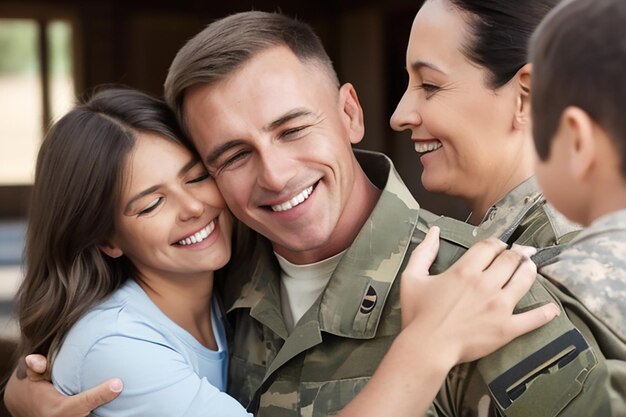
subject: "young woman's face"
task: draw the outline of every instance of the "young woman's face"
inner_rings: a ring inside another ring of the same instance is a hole
[[[488,71],[469,61],[462,52],[469,35],[469,28],[464,16],[446,0],[428,0],[420,10],[413,23],[406,55],[406,66],[409,77],[409,84],[391,119],[391,127],[398,131],[409,130],[417,152],[423,165],[422,183],[427,190],[459,196],[470,199],[485,193],[494,178],[506,175],[508,167],[515,158],[515,141],[507,140],[512,128],[512,123],[516,108],[516,91],[509,83],[495,90],[487,85]]]
[[[154,275],[172,277],[183,277],[189,274],[205,273],[223,267],[230,258],[231,246],[231,217],[213,179],[207,173],[202,163],[181,145],[153,133],[139,133],[134,148],[127,158],[119,208],[115,224],[115,232],[108,244],[108,251],[118,255],[124,254],[133,262],[139,273],[145,276]]]

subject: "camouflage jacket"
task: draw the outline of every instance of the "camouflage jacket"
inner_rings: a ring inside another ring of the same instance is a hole
[[[606,359],[623,358],[624,347],[610,332],[593,318],[581,303],[574,304],[565,290],[560,290],[540,276],[530,293],[517,305],[518,312],[539,304],[539,296],[545,301],[556,300],[567,314],[561,314],[558,326],[550,325],[517,339],[499,351],[479,361],[455,367],[449,374],[430,411],[430,415],[476,417],[499,416],[624,416],[623,408],[616,409],[611,403],[616,401],[618,389],[611,385],[618,381],[622,385],[624,364]],[[552,246],[573,240],[572,245],[582,238],[576,239],[577,227],[562,217],[545,201],[534,180],[530,179],[519,186],[492,207],[479,227],[471,232],[479,237],[498,236],[504,241],[544,248],[536,256],[535,261],[540,265],[554,262],[554,256],[567,246]],[[611,356],[603,355],[605,349],[615,353]]]
[[[540,267],[540,273],[548,279],[548,288],[559,297],[568,313],[571,317],[579,316],[584,323],[577,325],[587,333],[593,336],[588,339],[597,341],[599,354],[607,360],[601,361],[601,369],[607,376],[599,380],[597,384],[605,384],[605,390],[598,394],[610,397],[611,408],[600,415],[617,417],[626,416],[626,209],[602,217],[581,233],[558,255]]]
[[[252,254],[228,273],[224,295],[224,302],[233,331],[229,389],[231,394],[259,416],[326,416],[337,412],[355,396],[369,379],[400,329],[399,294],[399,274],[406,265],[408,255],[423,238],[429,227],[436,224],[441,227],[440,252],[431,270],[434,274],[443,271],[455,261],[477,240],[497,232],[505,241],[514,237],[527,243],[541,235],[545,245],[557,243],[572,230],[554,216],[540,195],[531,195],[519,205],[508,203],[508,198],[495,208],[509,220],[499,223],[501,216],[494,216],[482,226],[477,228],[452,219],[437,216],[419,207],[385,156],[377,153],[356,151],[359,161],[371,181],[383,191],[375,209],[333,274],[327,287],[289,335],[285,329],[280,308],[280,271],[269,242],[258,235]],[[488,367],[497,376],[515,363],[501,360],[503,355],[517,361],[531,355],[550,341],[574,327],[565,314],[546,326],[510,344],[511,349],[500,355],[494,353],[496,364]],[[553,299],[542,284],[536,283],[518,308],[524,309]],[[475,392],[489,393],[475,362],[468,367],[477,379]],[[446,382],[452,389],[450,399],[466,398],[463,384],[456,386],[454,377]],[[571,376],[559,372],[555,384]],[[449,401],[449,406],[456,407],[457,401]],[[489,371],[480,371],[490,378]]]
[[[257,235],[252,256],[227,275],[224,300],[227,316],[234,329],[231,352],[229,393],[245,405],[258,416],[327,416],[343,408],[360,390],[370,378],[401,327],[398,275],[408,261],[407,256],[424,234],[416,229],[419,207],[392,167],[389,159],[380,154],[356,151],[360,161],[369,178],[382,192],[375,208],[355,240],[343,256],[323,293],[299,321],[290,335],[283,324],[280,299],[280,270],[269,241]]]

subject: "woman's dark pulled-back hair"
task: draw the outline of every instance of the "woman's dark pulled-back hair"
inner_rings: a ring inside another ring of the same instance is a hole
[[[540,159],[545,160],[549,157],[552,140],[558,129],[563,111],[570,106],[575,106],[585,111],[611,138],[621,159],[621,173],[626,179],[626,125],[623,114],[626,103],[626,80],[624,73],[626,66],[626,0],[577,0],[567,2],[550,14],[539,27],[531,42],[530,58],[534,65],[532,93],[533,133],[536,149]]]
[[[132,150],[138,133],[145,132],[155,133],[181,144],[187,143],[177,126],[174,115],[164,103],[139,92],[126,89],[107,89],[97,93],[83,104],[78,105],[50,128],[39,151],[29,213],[25,253],[25,278],[17,293],[17,310],[21,331],[21,352],[54,356],[67,332],[90,307],[102,300],[122,284],[134,272],[131,263],[123,256],[114,260],[103,254],[99,248],[112,235],[123,181],[125,162]]]
[[[562,0],[444,0],[449,2],[456,8],[467,15],[467,22],[470,29],[469,38],[462,51],[468,59],[486,69],[489,74],[487,85],[491,88],[496,89],[504,85],[514,77],[517,72],[527,63],[527,50],[530,37],[543,18],[553,8]]]

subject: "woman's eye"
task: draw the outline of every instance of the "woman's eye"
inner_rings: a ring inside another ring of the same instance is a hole
[[[162,198],[158,197],[159,198],[156,198],[151,202],[143,209],[138,213],[139,216],[144,215],[149,213],[153,211],[161,202]]]
[[[432,84],[424,83],[423,83],[418,87],[421,89],[426,92],[427,95],[431,95],[438,91],[440,89],[439,87]]]
[[[203,174],[199,176],[188,181],[186,182],[189,184],[191,184],[201,182],[209,178],[211,176],[207,173],[203,173]]]

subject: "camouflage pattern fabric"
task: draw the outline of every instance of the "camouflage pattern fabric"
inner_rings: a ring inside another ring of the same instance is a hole
[[[603,394],[609,396],[611,407],[598,416],[626,416],[626,209],[603,216],[578,235],[559,255],[540,267],[540,273],[549,281],[545,286],[558,296],[570,316],[579,316],[586,326],[578,325],[591,335],[589,339],[598,341],[600,354],[605,358],[603,370],[608,376],[598,381],[604,388]]]
[[[626,390],[624,383],[624,343],[614,336],[608,327],[596,319],[584,304],[572,299],[564,288],[558,289],[540,276],[529,292],[518,304],[517,310],[522,311],[550,300],[557,301],[565,313],[548,326],[519,338],[495,353],[474,363],[458,365],[450,372],[429,413],[430,416],[507,416],[511,417],[538,416],[625,416],[623,395]],[[490,210],[481,225],[470,233],[482,237],[494,235],[508,242],[547,248],[540,251],[535,257],[538,264],[554,262],[555,256],[568,246],[550,246],[576,240],[577,226],[568,222],[546,203],[532,179],[520,185]],[[510,390],[509,404],[505,407],[496,400],[491,383],[521,364],[530,356],[568,333],[574,333],[588,345],[569,363],[564,350],[562,363],[547,363],[540,374],[524,373],[514,382],[518,384],[517,391]],[[579,273],[569,271],[563,276],[580,277]],[[508,220],[499,218],[507,215]],[[540,272],[545,273],[545,266]]]
[[[388,158],[373,152],[356,151],[357,158],[371,181],[383,191],[375,209],[333,274],[326,289],[289,335],[284,325],[280,307],[280,271],[269,241],[255,235],[252,253],[242,262],[233,262],[224,284],[224,303],[233,329],[229,392],[258,416],[323,416],[335,414],[356,395],[370,378],[400,329],[399,274],[407,264],[407,256],[422,239],[430,226],[436,224],[441,227],[441,250],[431,270],[434,274],[443,271],[459,258],[472,243],[494,233],[506,240],[552,245],[568,239],[575,228],[558,218],[535,189],[532,193],[522,192],[507,196],[495,209],[497,213],[477,227],[433,214],[421,209],[401,181]],[[489,403],[489,391],[475,363],[454,368],[431,412],[440,415],[479,416],[477,409],[498,410]],[[527,299],[527,305],[553,300],[553,295],[537,282]],[[544,335],[531,333],[526,340],[536,341],[528,350],[523,343],[512,342],[522,357],[533,353],[536,346],[541,346]],[[566,315],[551,324],[554,334],[562,334],[573,327]],[[554,381],[558,382],[572,377],[561,372]],[[495,369],[496,374],[507,369]]]
[[[239,265],[226,277],[225,306],[235,328],[231,352],[229,393],[246,405],[254,399],[254,392],[259,389],[257,416],[325,416],[339,411],[359,392],[372,375],[400,329],[399,274],[408,260],[407,255],[425,235],[416,229],[419,207],[392,167],[389,158],[369,152],[357,152],[373,183],[383,190],[375,209],[350,248],[345,253],[321,296],[297,324],[290,335],[283,324],[280,300],[279,267],[267,240],[259,236],[250,260]]]

